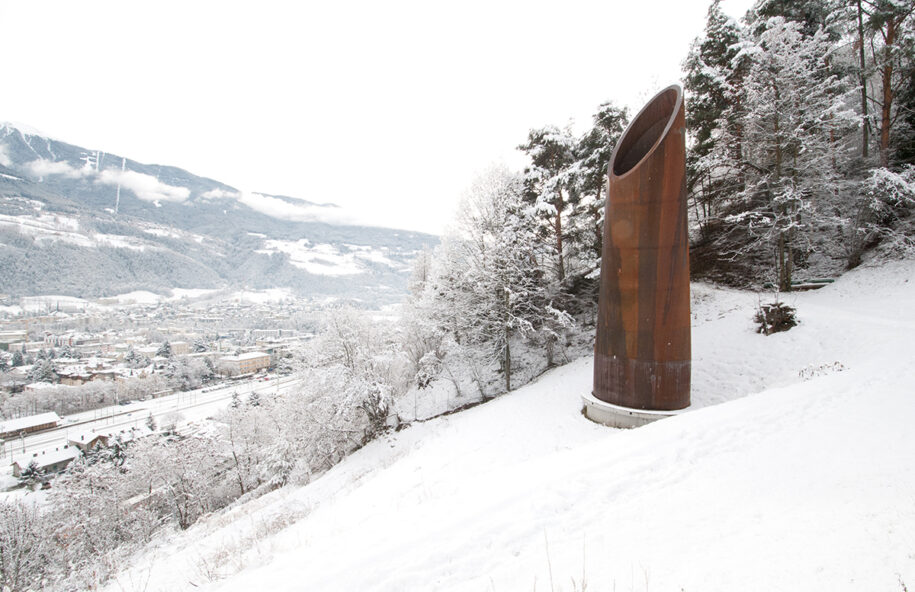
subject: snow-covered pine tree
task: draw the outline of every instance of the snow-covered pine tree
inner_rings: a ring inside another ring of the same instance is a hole
[[[744,83],[745,97],[740,116],[743,139],[743,168],[747,184],[741,195],[742,210],[729,216],[729,221],[745,229],[753,240],[743,248],[748,252],[760,247],[772,249],[778,285],[781,290],[790,290],[794,266],[810,252],[811,222],[817,219],[828,220],[831,212],[825,205],[840,198],[841,181],[840,171],[844,148],[840,141],[858,123],[854,112],[846,107],[847,86],[826,66],[832,47],[823,29],[810,36],[803,35],[801,24],[773,16],[758,28],[759,35],[744,35],[737,59],[746,55],[751,61]]]
[[[38,466],[37,461],[31,460],[25,468],[21,472],[19,478],[19,482],[29,488],[33,489],[42,483],[46,476],[43,470]]]
[[[573,187],[572,194],[576,196],[566,225],[568,238],[567,244],[571,262],[568,266],[567,275],[591,276],[599,270],[602,245],[603,217],[607,183],[607,169],[612,152],[628,121],[627,109],[617,107],[611,102],[603,102],[593,117],[592,126],[575,144],[574,161],[570,166]],[[586,298],[596,298],[596,294],[582,294]],[[575,290],[570,285],[570,292]]]
[[[33,382],[56,382],[57,378],[53,364],[49,359],[39,359],[32,367],[28,375],[28,379]]]
[[[165,340],[162,344],[157,350],[156,355],[161,357],[170,358],[172,355],[172,349],[169,341]]]
[[[743,97],[741,83],[747,68],[747,59],[736,60],[740,30],[738,24],[722,12],[719,0],[714,0],[709,8],[704,33],[693,41],[684,64],[684,85],[686,93],[686,123],[690,141],[687,154],[687,182],[692,214],[700,232],[699,241],[706,240],[719,230],[714,223],[724,203],[742,189],[739,169],[736,165],[740,158],[742,139],[737,117]]]
[[[567,238],[567,231],[564,227],[564,221],[568,214],[568,210],[578,198],[573,192],[573,179],[570,168],[575,157],[576,140],[568,128],[561,129],[554,126],[546,126],[542,128],[530,130],[527,142],[517,147],[529,156],[531,163],[524,173],[524,199],[532,204],[539,224],[539,235],[553,261],[552,270],[558,283],[563,284],[566,276],[566,249],[564,242]]]
[[[261,405],[260,396],[256,390],[252,390],[247,399],[248,406],[253,407],[257,407]]]

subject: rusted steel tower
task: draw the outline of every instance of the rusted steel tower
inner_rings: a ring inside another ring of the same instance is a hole
[[[685,115],[682,89],[675,85],[660,92],[644,107],[629,125],[615,148],[609,163],[609,192],[605,210],[597,334],[595,347],[593,397],[602,402],[632,410],[668,411],[682,409],[690,405],[690,372],[691,360],[689,274],[685,164]]]

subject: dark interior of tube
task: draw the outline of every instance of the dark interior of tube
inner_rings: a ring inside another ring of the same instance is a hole
[[[640,114],[622,139],[613,164],[613,173],[617,176],[623,175],[637,165],[647,154],[658,140],[665,129],[670,119],[676,115],[675,111],[677,104],[678,92],[676,88],[671,88],[657,96],[652,101]]]

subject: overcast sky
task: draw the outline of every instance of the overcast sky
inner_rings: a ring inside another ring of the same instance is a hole
[[[491,163],[524,166],[514,148],[525,140],[528,129],[548,124],[584,129],[601,101],[612,100],[635,111],[658,90],[681,79],[680,66],[691,40],[702,32],[708,0],[553,1],[423,2],[362,1],[282,2],[257,1],[37,2],[0,0],[0,51],[3,61],[0,119],[29,125],[55,138],[145,162],[178,166],[247,191],[288,195],[342,205],[357,222],[441,233],[471,179]],[[753,0],[724,0],[723,10],[738,18]]]

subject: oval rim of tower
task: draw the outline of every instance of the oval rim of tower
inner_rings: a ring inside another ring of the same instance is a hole
[[[608,164],[608,179],[615,178],[624,178],[638,168],[640,164],[652,155],[660,144],[668,135],[672,126],[678,115],[684,100],[682,87],[676,83],[661,90],[649,100],[629,123],[615,146]],[[620,149],[638,121],[643,117],[654,104],[671,91],[676,92],[676,98],[672,106],[670,114],[662,131],[651,146],[640,159],[621,174],[614,173],[615,166]]]

